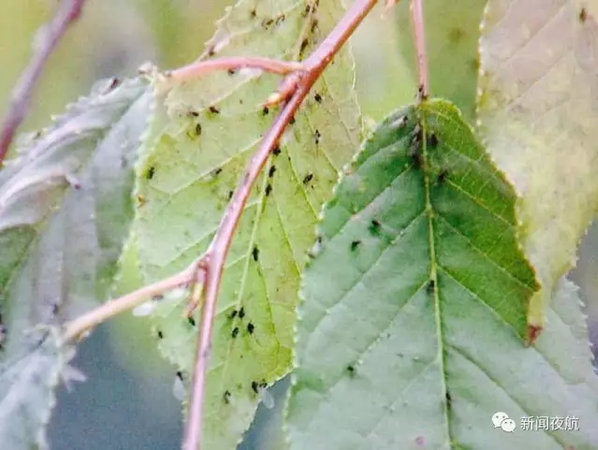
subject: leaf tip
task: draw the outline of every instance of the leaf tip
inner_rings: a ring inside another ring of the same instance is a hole
[[[529,346],[533,345],[536,341],[542,332],[543,330],[543,326],[541,325],[528,324],[526,345]]]

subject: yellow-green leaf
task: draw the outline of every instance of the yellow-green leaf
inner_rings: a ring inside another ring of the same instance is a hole
[[[518,211],[524,232],[521,238],[524,249],[537,271],[543,288],[532,300],[529,315],[530,333],[533,338],[544,325],[544,310],[559,279],[574,265],[577,245],[595,213],[598,202],[598,103],[598,60],[598,29],[594,18],[574,0],[559,0],[548,2],[521,0],[491,0],[486,10],[481,41],[481,69],[479,83],[478,113],[481,133],[490,153],[521,195]]]
[[[353,60],[347,48],[337,55],[313,90],[281,140],[280,146],[254,189],[236,235],[226,264],[214,330],[213,354],[208,377],[203,446],[207,448],[234,448],[251,421],[259,401],[262,385],[271,384],[288,373],[292,366],[293,331],[298,288],[306,252],[313,242],[317,215],[337,182],[338,172],[351,158],[360,140],[361,121],[354,93]],[[148,282],[180,270],[205,251],[217,228],[233,191],[241,179],[248,162],[279,108],[263,108],[264,101],[278,86],[279,78],[252,70],[219,73],[176,87],[167,94],[162,115],[154,126],[154,146],[140,170],[138,233],[140,261]],[[345,11],[340,1],[311,1],[287,0],[274,2],[242,0],[221,21],[205,56],[257,55],[288,60],[299,60],[307,56],[333,27]],[[185,302],[163,302],[154,315],[162,352],[188,377],[195,356],[197,327],[183,317]]]

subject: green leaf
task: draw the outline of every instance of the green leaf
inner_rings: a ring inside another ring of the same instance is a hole
[[[531,335],[536,334],[544,322],[544,311],[557,282],[574,264],[578,243],[594,215],[598,204],[598,121],[596,96],[598,87],[595,75],[598,70],[595,54],[598,50],[598,29],[595,20],[570,0],[559,0],[536,9],[534,1],[514,0],[510,1],[490,1],[485,16],[481,46],[480,95],[478,101],[480,131],[491,155],[522,196],[517,212],[524,230],[521,237],[525,252],[536,269],[543,288],[531,301],[529,319]]]
[[[145,131],[151,108],[152,91],[144,80],[136,79],[118,83],[114,79],[99,83],[90,97],[79,100],[47,130],[37,135],[0,173],[0,321],[7,335],[0,336],[0,416],[7,420],[0,432],[0,442],[15,442],[11,449],[45,448],[44,431],[39,429],[46,421],[53,403],[53,389],[58,375],[70,357],[71,350],[50,344],[35,329],[61,324],[108,297],[125,239],[128,235],[134,212],[131,197],[134,181],[134,165],[141,136]],[[15,370],[30,373],[30,377],[17,380],[20,388],[13,388]]]
[[[203,445],[207,448],[233,448],[249,425],[260,400],[256,385],[273,383],[289,372],[292,366],[293,330],[300,278],[306,251],[313,243],[317,214],[337,182],[339,170],[349,161],[358,145],[361,126],[359,111],[354,94],[353,60],[346,48],[340,52],[317,84],[281,140],[280,152],[276,152],[252,194],[232,246],[224,274],[214,331],[213,354],[208,378]],[[218,226],[231,194],[241,179],[248,162],[277,113],[277,108],[263,109],[264,100],[278,87],[279,78],[250,70],[242,70],[232,74],[219,73],[177,87],[167,95],[161,119],[155,126],[155,147],[141,168],[139,192],[142,199],[137,226],[140,257],[147,282],[153,281],[182,269],[206,249]],[[287,0],[274,2],[240,1],[224,18],[208,48],[218,55],[254,55],[291,60],[303,59],[335,24],[344,12],[339,1],[315,2]],[[187,375],[191,372],[195,355],[197,328],[183,318],[185,303],[165,302],[156,312],[156,334],[163,337],[160,343],[161,351]]]
[[[475,114],[476,84],[479,64],[478,51],[478,42],[480,34],[480,23],[487,0],[450,1],[442,0],[426,0],[423,5],[425,26],[426,47],[429,64],[430,87],[433,95],[447,98],[460,108],[464,116],[469,120],[473,120]],[[417,77],[417,61],[413,36],[413,29],[409,8],[412,2],[406,1],[400,3],[396,8],[397,25],[399,48],[414,77]]]
[[[516,197],[454,107],[443,101],[432,101],[391,114],[364,145],[363,150],[338,186],[336,197],[327,205],[321,226],[320,251],[305,272],[302,291],[305,301],[299,312],[297,355],[298,361],[287,417],[292,449],[401,449],[413,448],[496,449],[528,449],[597,448],[598,432],[591,424],[598,418],[597,386],[591,365],[582,315],[568,304],[576,299],[570,283],[563,283],[550,314],[550,326],[534,347],[524,347],[527,301],[538,287],[533,273],[517,244]],[[518,423],[522,416],[578,416],[581,430],[576,432],[517,432],[510,434],[492,428],[491,417],[502,410]],[[424,129],[423,143],[419,145],[420,125]]]
[[[70,380],[82,381],[83,377],[67,364],[74,355],[74,348],[64,348],[55,337],[57,330],[52,330],[53,335],[51,339],[48,333],[37,333],[38,342],[29,344],[29,348],[19,354],[15,354],[9,359],[3,358],[0,362],[0,436],[4,448],[13,450],[48,448],[44,428],[49,422],[51,410],[55,403],[54,391],[61,380],[68,384]]]

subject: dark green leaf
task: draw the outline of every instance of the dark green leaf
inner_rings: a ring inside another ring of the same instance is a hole
[[[516,196],[454,107],[443,101],[432,101],[391,114],[379,127],[339,185],[335,199],[326,207],[321,229],[321,250],[305,273],[297,346],[298,364],[287,417],[293,449],[405,449],[414,448],[492,450],[506,449],[594,449],[598,444],[598,432],[592,425],[598,418],[598,387],[589,359],[584,320],[575,307],[576,296],[570,283],[562,282],[549,317],[549,327],[533,347],[525,348],[527,302],[538,288],[534,274],[517,243]],[[516,431],[510,434],[493,428],[491,417],[498,411],[506,412],[519,427],[521,416],[578,417],[580,431]],[[424,134],[419,145],[420,126]]]

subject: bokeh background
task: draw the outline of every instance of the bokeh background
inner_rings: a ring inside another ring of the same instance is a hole
[[[180,406],[172,392],[175,370],[161,359],[157,352],[147,324],[143,319],[126,314],[95,331],[81,346],[74,365],[86,374],[88,381],[77,385],[72,393],[61,388],[50,428],[52,449],[84,449],[88,450],[129,449],[163,450],[179,448],[182,430]],[[70,30],[52,58],[35,93],[32,109],[21,131],[35,130],[48,124],[51,116],[62,112],[66,104],[87,93],[96,79],[113,76],[135,76],[137,67],[148,60],[164,69],[178,67],[195,59],[203,50],[203,43],[213,34],[215,20],[224,14],[226,8],[234,0],[88,0],[81,19]],[[406,30],[406,8],[402,7],[383,19],[381,6],[366,21],[351,40],[356,59],[357,91],[364,114],[376,122],[393,109],[413,100],[415,96],[415,82],[411,71],[410,30]],[[13,87],[30,57],[32,42],[39,27],[51,18],[60,0],[1,0],[0,10],[0,116],[4,117]],[[447,29],[446,44],[430,51],[450,60],[431,67],[439,76],[431,82],[436,93],[449,95],[458,102],[470,102],[476,87],[471,82],[476,69],[475,58],[458,56],[472,53],[482,1],[476,0],[463,11],[452,11],[466,22],[460,30]],[[593,226],[581,245],[578,264],[571,276],[578,284],[587,307],[592,342],[598,342],[598,226]],[[266,450],[278,448],[279,409],[283,402],[277,401],[273,410],[261,409],[241,448]],[[133,289],[141,283],[135,270],[134,255],[128,255],[116,293]],[[284,380],[272,389],[274,398],[281,400],[288,382]],[[433,9],[442,0],[430,0]],[[437,14],[430,22],[447,16]],[[451,80],[450,86],[442,85],[443,80]],[[438,34],[443,27],[434,27]]]

